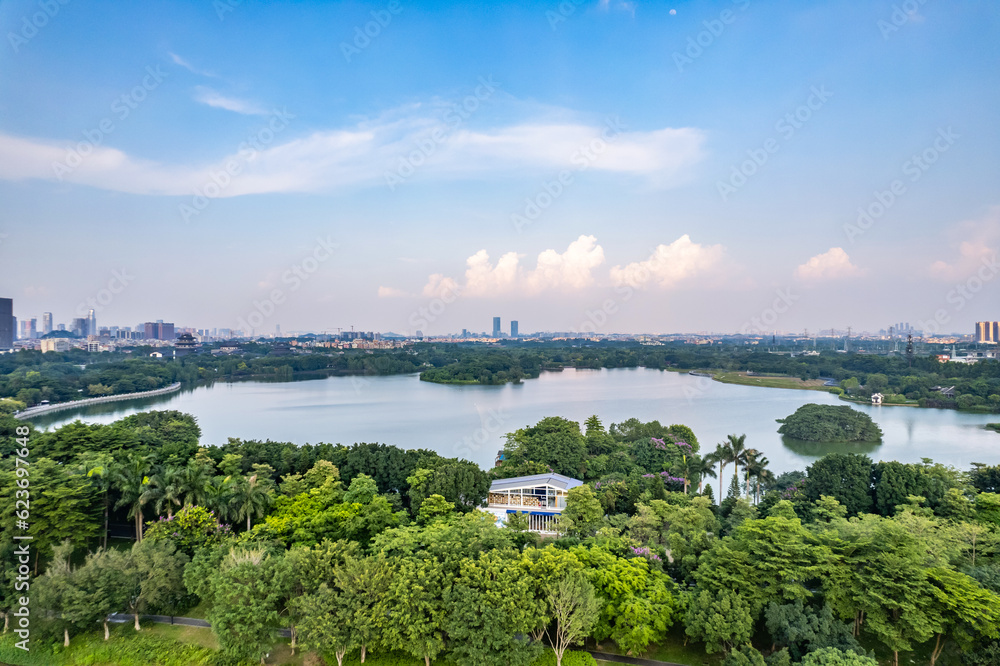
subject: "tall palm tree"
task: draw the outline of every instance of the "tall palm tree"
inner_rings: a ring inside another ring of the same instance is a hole
[[[703,488],[705,477],[717,478],[717,474],[715,470],[715,466],[717,461],[714,454],[708,454],[699,458],[695,464],[695,472],[699,480],[699,486],[698,490],[699,494],[703,494]]]
[[[168,466],[160,469],[150,478],[150,488],[151,500],[157,514],[162,515],[165,507],[168,520],[172,519],[174,506],[181,506],[181,499],[184,491],[183,482],[183,468]]]
[[[109,529],[109,514],[110,510],[109,495],[112,485],[112,477],[113,459],[111,455],[106,453],[97,453],[82,460],[79,468],[81,473],[85,473],[93,486],[102,494],[103,500],[104,527],[102,538],[102,547],[106,549]]]
[[[752,448],[748,448],[743,451],[740,457],[744,466],[745,486],[745,496],[749,501],[750,495],[750,480],[753,475],[753,471],[756,466],[758,458],[762,455],[759,450]]]
[[[148,474],[151,468],[149,456],[132,455],[122,464],[115,466],[112,475],[113,483],[118,490],[121,496],[115,507],[129,506],[128,517],[133,518],[135,522],[137,542],[141,542],[143,534],[143,508],[152,498],[152,494]]]
[[[246,519],[247,530],[251,530],[251,519],[264,514],[270,506],[273,500],[273,494],[269,486],[261,482],[256,474],[246,478],[242,478],[237,481],[231,500],[234,518],[239,520]]]
[[[212,476],[206,483],[203,489],[204,501],[205,505],[214,511],[220,520],[227,521],[231,520],[231,501],[234,489],[234,482],[232,477]]]
[[[734,464],[734,474],[738,480],[739,466],[746,449],[745,444],[746,435],[728,435],[726,441],[718,445],[713,455],[720,462],[720,505],[724,494],[723,473],[726,465],[730,463]]]
[[[182,478],[180,482],[181,490],[181,498],[184,506],[189,507],[204,504],[207,498],[206,487],[213,475],[211,468],[193,457],[182,470]]]
[[[678,475],[684,480],[684,493],[687,494],[690,484],[690,480],[696,473],[696,463],[694,455],[683,454],[682,459],[671,466],[671,473]]]

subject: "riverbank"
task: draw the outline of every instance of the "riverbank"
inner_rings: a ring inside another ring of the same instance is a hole
[[[23,420],[42,415],[69,409],[74,409],[90,405],[151,397],[168,394],[177,391],[181,388],[181,383],[177,382],[166,387],[142,392],[111,395],[53,404],[31,407],[14,414],[15,418]]]

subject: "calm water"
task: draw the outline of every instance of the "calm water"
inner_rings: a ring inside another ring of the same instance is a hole
[[[544,374],[538,379],[500,387],[438,385],[419,381],[416,375],[365,378],[339,377],[280,383],[218,383],[147,400],[99,405],[81,410],[61,412],[33,420],[40,427],[54,427],[78,418],[91,423],[109,423],[128,414],[150,409],[175,409],[194,415],[202,428],[204,444],[222,444],[230,437],[313,443],[381,442],[407,448],[428,448],[447,456],[462,456],[488,468],[503,443],[504,434],[554,414],[581,422],[592,414],[598,414],[605,425],[631,417],[690,426],[704,449],[711,449],[728,434],[747,434],[747,445],[764,451],[774,472],[802,469],[824,453],[853,451],[866,453],[874,459],[916,462],[925,457],[966,469],[972,461],[1000,464],[1000,434],[983,429],[983,423],[1000,420],[997,415],[971,415],[953,411],[897,407],[854,406],[870,414],[884,431],[884,444],[871,446],[806,444],[782,441],[775,419],[783,418],[805,403],[847,404],[824,392],[761,388],[718,383],[690,375],[643,369],[609,370],[570,370]]]

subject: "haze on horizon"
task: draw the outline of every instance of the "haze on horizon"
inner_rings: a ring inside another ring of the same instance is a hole
[[[66,324],[117,279],[115,293],[98,306],[101,326],[164,319],[182,326],[235,328],[254,311],[269,310],[258,332],[347,328],[429,334],[490,328],[491,316],[520,320],[521,331],[592,330],[615,332],[737,331],[781,301],[776,330],[884,329],[894,322],[938,322],[938,330],[971,333],[974,321],[999,319],[996,252],[1000,244],[1000,13],[992,2],[679,2],[511,2],[495,8],[448,2],[220,2],[68,3],[15,0],[0,7],[0,296],[14,298],[18,319],[51,313]]]

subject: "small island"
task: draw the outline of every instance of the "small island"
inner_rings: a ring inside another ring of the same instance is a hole
[[[1000,423],[989,423],[985,425],[985,428],[1000,433]]]
[[[782,424],[778,430],[780,434],[799,440],[812,442],[851,443],[880,443],[882,439],[882,432],[879,426],[866,414],[846,406],[824,405],[811,403],[802,406],[787,418],[777,420]]]

